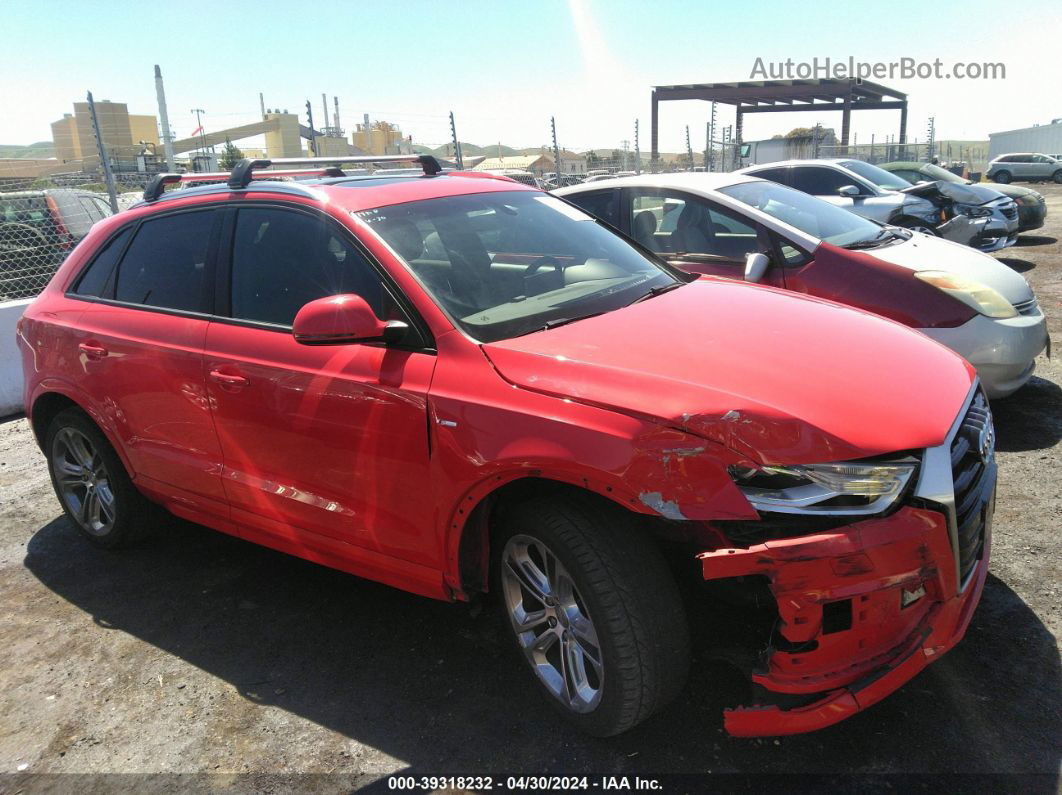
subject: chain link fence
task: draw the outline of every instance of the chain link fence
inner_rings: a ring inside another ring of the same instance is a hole
[[[40,165],[9,160],[0,162],[0,301],[33,298],[43,289],[69,253],[88,232],[92,224],[114,213],[97,159],[96,170],[91,163],[68,162],[61,165]],[[115,174],[119,211],[140,200],[150,174],[119,172]]]

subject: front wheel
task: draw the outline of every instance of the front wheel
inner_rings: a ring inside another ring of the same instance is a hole
[[[1052,180],[1057,184],[1062,184],[1062,170],[1057,170],[1052,176]]]
[[[1006,171],[1000,171],[991,177],[992,181],[993,181],[999,184],[1009,184],[1012,180],[1011,174]]]
[[[611,736],[631,728],[671,701],[682,690],[689,668],[689,637],[684,610],[672,577],[658,550],[631,516],[620,510],[575,499],[533,501],[520,506],[505,516],[496,548],[496,581],[519,652],[548,700],[575,725],[594,736]]]
[[[72,407],[57,414],[50,424],[46,433],[45,448],[53,487],[65,513],[78,529],[95,545],[110,548],[124,545],[136,539],[152,505],[135,489],[120,459],[102,432],[82,410]]]
[[[932,227],[920,221],[912,219],[909,219],[898,222],[897,225],[908,230],[925,234],[931,236],[937,236],[936,230]]]

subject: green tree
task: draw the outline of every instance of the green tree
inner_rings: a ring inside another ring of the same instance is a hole
[[[219,162],[220,169],[231,170],[244,156],[240,149],[235,146],[227,136],[225,142]]]

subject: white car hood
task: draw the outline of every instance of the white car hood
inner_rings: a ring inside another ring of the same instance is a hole
[[[865,252],[881,260],[916,271],[935,270],[950,272],[977,281],[994,289],[1014,305],[1033,298],[1032,289],[1024,278],[1005,264],[988,255],[964,245],[920,233],[914,233],[909,241],[870,250]]]

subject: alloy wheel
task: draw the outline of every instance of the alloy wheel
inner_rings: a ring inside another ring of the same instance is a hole
[[[575,713],[591,712],[600,702],[604,680],[602,651],[594,623],[570,574],[550,548],[540,540],[527,535],[514,535],[506,544],[502,554],[502,581],[505,604],[520,647],[536,675],[553,696]]]
[[[78,430],[65,426],[56,433],[52,445],[51,466],[60,495],[70,513],[83,528],[92,535],[104,535],[113,527],[116,516],[115,497],[111,487],[111,480],[104,461],[90,439]]]

